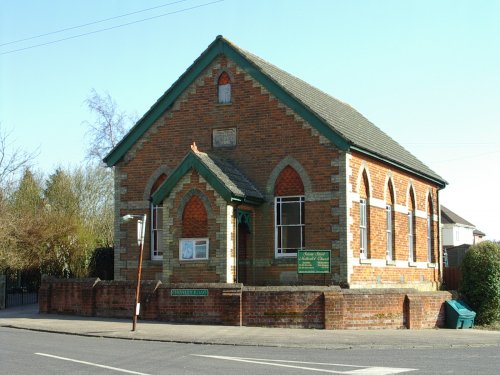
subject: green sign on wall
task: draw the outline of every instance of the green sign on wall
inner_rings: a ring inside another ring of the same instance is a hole
[[[298,250],[297,258],[298,274],[323,274],[331,272],[331,250]]]

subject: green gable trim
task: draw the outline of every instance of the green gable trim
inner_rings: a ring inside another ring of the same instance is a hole
[[[356,151],[360,153],[371,157],[375,159],[391,165],[396,167],[400,169],[418,176],[436,184],[441,188],[445,188],[448,182],[441,180],[435,178],[413,169],[407,167],[402,164],[386,158],[369,151],[355,146],[351,146],[350,150]]]
[[[328,124],[309,109],[299,100],[294,97],[273,80],[265,74],[261,72],[259,68],[254,66],[247,58],[242,55],[229,44],[225,43],[223,50],[225,55],[232,60],[242,69],[260,83],[273,95],[288,107],[295,112],[311,125],[319,132],[340,149],[344,151],[348,150],[350,144],[345,138],[333,130]]]
[[[256,205],[262,203],[262,200],[233,194],[212,172],[196,155],[194,152],[190,152],[181,163],[160,187],[152,196],[152,205],[159,205],[164,199],[168,197],[173,189],[184,175],[192,169],[196,170],[221,197],[228,202],[245,203]]]
[[[263,73],[246,58],[226,41],[219,36],[188,69],[136,124],[112,151],[105,157],[104,162],[110,167],[116,165],[121,159],[156,121],[168,110],[183,91],[187,89],[218,55],[224,54],[261,84],[272,94],[307,121],[323,135],[339,148],[344,151],[348,149],[349,143],[342,136],[338,134],[327,124],[306,107],[298,100],[292,96],[279,85]]]
[[[216,40],[207,49],[195,62],[165,93],[136,124],[130,131],[110,153],[105,157],[104,162],[110,167],[114,166],[132,147],[140,138],[172,105],[175,101],[203,71],[220,53],[221,49],[214,47]]]

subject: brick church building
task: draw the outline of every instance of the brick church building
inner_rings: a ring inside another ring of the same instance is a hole
[[[144,250],[143,279],[160,280],[164,283],[242,283],[246,285],[337,285],[353,288],[393,287],[413,287],[424,290],[435,290],[439,286],[441,270],[439,223],[439,190],[447,185],[444,180],[353,108],[219,36],[208,47],[137,123],[104,160],[115,170],[115,280],[134,280],[139,257],[135,224],[121,223],[120,218],[127,214],[147,214],[148,227]],[[297,252],[302,249],[322,249],[331,251],[331,272],[327,274],[298,274],[297,269]]]

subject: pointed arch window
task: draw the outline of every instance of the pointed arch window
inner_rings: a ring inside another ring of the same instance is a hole
[[[394,260],[394,235],[395,231],[394,217],[394,193],[392,187],[391,181],[389,180],[387,185],[386,200],[386,260],[390,261]]]
[[[203,202],[198,196],[194,195],[190,199],[185,205],[182,217],[182,237],[179,243],[179,260],[199,260],[208,259],[209,244],[208,233],[208,217],[206,209]]]
[[[217,85],[218,89],[218,103],[223,104],[231,103],[231,80],[228,73],[224,71],[220,75],[218,79]]]
[[[305,248],[305,207],[304,186],[302,180],[296,171],[291,166],[287,166],[282,171],[278,177],[275,184],[275,253],[276,257],[296,256],[297,250]]]
[[[369,191],[368,178],[366,172],[367,171],[363,171],[359,192],[360,196],[359,207],[359,225],[360,245],[359,249],[360,259],[367,259],[369,256],[369,226],[370,222],[369,217],[369,209],[367,203]]]
[[[428,202],[427,217],[427,241],[428,259],[428,263],[432,263],[434,259],[433,253],[434,255],[434,238],[433,217],[433,210],[431,197],[429,196]]]
[[[163,204],[153,205],[151,202],[150,207],[150,218],[151,216],[150,225],[150,238],[151,260],[162,260],[163,256],[162,244],[163,224]],[[158,178],[153,185],[151,189],[150,194],[152,196],[154,192],[158,189],[167,178],[166,174],[161,174]]]
[[[416,262],[416,246],[415,223],[415,209],[416,205],[415,204],[414,197],[413,188],[410,188],[409,195],[409,204],[407,218],[408,216],[408,258],[409,262]]]

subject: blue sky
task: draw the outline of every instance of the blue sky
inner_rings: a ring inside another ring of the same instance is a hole
[[[92,88],[101,93],[109,92],[123,110],[140,116],[152,105],[219,34],[257,55],[351,105],[445,178],[450,185],[440,193],[442,203],[474,224],[492,239],[500,239],[499,199],[500,173],[500,1],[426,1],[385,1],[215,0],[158,0],[140,1],[118,0],[51,0],[25,1],[3,0],[0,6],[0,126],[11,133],[11,141],[27,150],[40,149],[36,167],[49,174],[58,166],[77,165],[83,161],[86,145],[84,121],[93,119],[84,103]],[[6,43],[139,11],[139,13],[16,43]],[[10,52],[44,43],[52,44]]]

